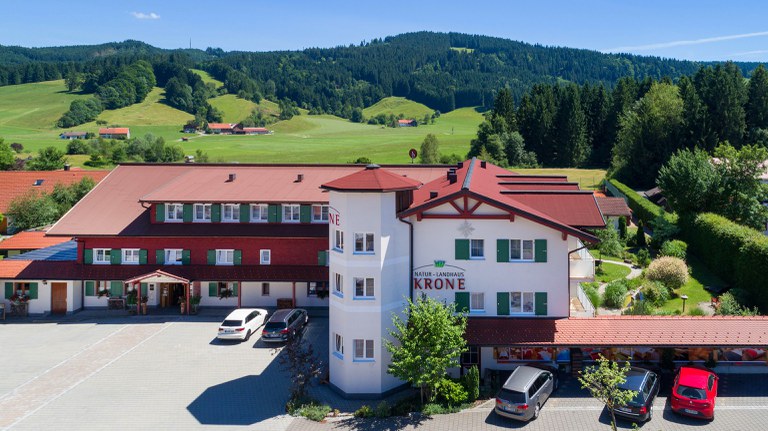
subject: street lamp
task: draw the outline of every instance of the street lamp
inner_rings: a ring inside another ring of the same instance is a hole
[[[683,302],[682,305],[682,313],[680,314],[684,314],[685,312],[685,304],[688,297],[688,296],[684,294],[680,296]]]

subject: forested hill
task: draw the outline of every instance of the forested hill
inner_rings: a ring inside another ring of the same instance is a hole
[[[255,100],[265,96],[274,99],[287,99],[315,113],[331,113],[349,118],[353,110],[371,105],[386,96],[403,96],[445,112],[459,107],[491,105],[495,91],[507,86],[516,101],[536,83],[574,82],[579,84],[601,82],[611,88],[620,77],[629,76],[639,80],[648,77],[656,79],[693,74],[702,64],[688,61],[619,54],[606,54],[587,50],[536,45],[492,37],[452,33],[417,32],[388,37],[356,45],[331,48],[311,48],[300,51],[250,52],[225,52],[221,49],[193,50],[164,50],[136,41],[87,46],[44,48],[0,47],[0,85],[5,85],[61,78],[73,70],[77,72],[93,71],[101,65],[125,64],[131,60],[145,59],[154,64],[170,61],[187,67],[194,65],[207,71],[224,83],[227,91]],[[746,75],[757,65],[753,63],[738,63]]]

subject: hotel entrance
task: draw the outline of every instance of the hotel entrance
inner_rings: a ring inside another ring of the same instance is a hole
[[[174,308],[179,309],[180,304],[183,304],[182,313],[189,313],[189,303],[185,300],[190,292],[191,284],[189,280],[173,274],[161,270],[157,270],[151,273],[141,275],[125,281],[125,285],[131,285],[136,289],[140,287],[142,293],[142,297],[146,296],[146,302],[149,307],[155,307],[166,310],[170,310]]]
[[[185,285],[181,283],[158,283],[156,284],[159,294],[159,302],[158,306],[161,308],[167,308],[178,307],[180,298],[185,298]]]

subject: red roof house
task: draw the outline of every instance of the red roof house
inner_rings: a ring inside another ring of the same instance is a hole
[[[99,137],[106,139],[130,139],[130,132],[129,128],[99,128]]]

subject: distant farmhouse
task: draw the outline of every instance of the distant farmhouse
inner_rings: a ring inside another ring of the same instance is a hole
[[[86,139],[87,135],[87,132],[75,131],[71,131],[73,132],[66,132],[62,133],[59,135],[61,139],[73,140],[76,139]]]
[[[402,119],[398,120],[398,126],[401,127],[416,127],[418,126],[418,122],[414,119]]]
[[[243,127],[240,123],[234,127],[233,132],[234,134],[247,135],[265,135],[272,133],[268,129],[261,127]]]
[[[226,123],[209,123],[208,128],[211,134],[233,134],[233,130],[236,124]]]
[[[99,137],[106,139],[130,139],[130,133],[129,128],[99,128]]]
[[[211,134],[217,134],[228,135],[232,134],[237,135],[263,135],[272,134],[272,131],[262,127],[243,127],[242,124],[224,123],[208,123],[208,129]]]

